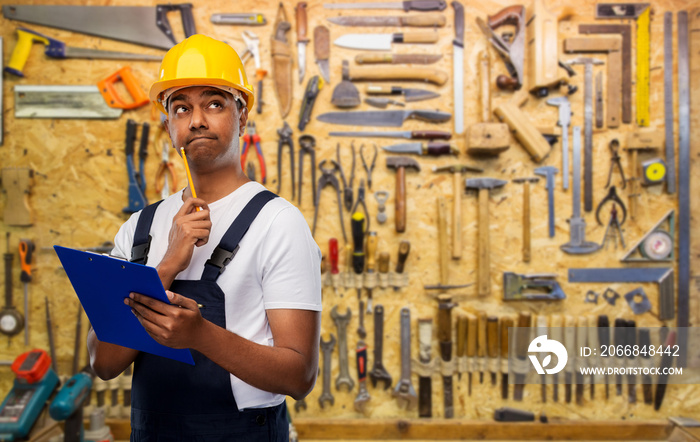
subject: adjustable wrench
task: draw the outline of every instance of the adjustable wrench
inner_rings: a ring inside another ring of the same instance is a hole
[[[385,390],[391,386],[392,382],[392,378],[383,365],[382,359],[383,349],[383,321],[384,311],[382,305],[376,305],[374,312],[374,364],[372,369],[369,374],[373,387],[376,387],[378,381],[383,381]]]
[[[397,398],[400,407],[406,407],[407,410],[412,410],[416,408],[418,400],[417,395],[411,381],[410,328],[410,310],[405,307],[401,309],[401,329],[400,333],[401,343],[401,377],[391,395]]]
[[[259,47],[259,37],[254,33],[250,31],[243,31],[241,35],[246,45],[246,50],[241,58],[242,62],[244,63],[252,56],[254,61],[254,65],[256,70],[256,77],[257,83],[256,88],[257,94],[256,101],[257,105],[256,109],[258,114],[262,113],[263,100],[262,99],[263,79],[267,72],[261,68],[261,63]]]
[[[364,341],[358,340],[356,348],[356,359],[358,374],[359,390],[354,402],[354,409],[359,412],[364,412],[367,403],[370,399],[366,384],[367,370],[367,347]]]
[[[321,337],[320,345],[323,355],[323,388],[322,393],[319,398],[319,403],[322,409],[324,407],[324,403],[329,402],[331,406],[334,405],[334,398],[331,392],[330,382],[331,374],[331,361],[332,353],[334,349],[336,340],[335,336],[331,333],[329,341],[325,341]]]
[[[349,392],[354,388],[354,381],[349,374],[348,358],[347,335],[347,327],[351,317],[351,311],[348,307],[346,314],[341,316],[337,311],[337,306],[334,306],[331,312],[331,316],[337,328],[338,334],[339,369],[339,373],[335,382],[336,390],[340,390],[341,385],[346,385]]]

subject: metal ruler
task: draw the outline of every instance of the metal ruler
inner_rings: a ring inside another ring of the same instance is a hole
[[[670,194],[675,193],[676,187],[675,153],[674,120],[673,97],[673,72],[674,68],[673,59],[673,37],[672,33],[673,19],[673,12],[666,12],[664,15],[664,101],[665,123],[665,145],[666,167],[666,191]]]
[[[678,117],[679,145],[678,195],[679,214],[678,245],[679,256],[678,267],[678,294],[677,305],[678,313],[677,326],[684,328],[689,326],[690,257],[690,164],[691,160],[690,149],[690,85],[688,15],[687,11],[681,11],[677,13],[678,31],[678,58],[677,56],[679,111]],[[687,330],[679,329],[678,342],[680,348],[687,349]],[[682,352],[676,366],[682,367],[686,365],[686,352]]]

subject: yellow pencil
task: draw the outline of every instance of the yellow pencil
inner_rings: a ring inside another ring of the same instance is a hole
[[[191,189],[192,196],[193,198],[197,198],[195,189],[193,183],[187,159],[185,152],[184,147],[181,147],[180,149],[184,163],[185,168],[188,181],[190,189]],[[196,211],[200,211],[202,209],[198,206],[195,207]]]

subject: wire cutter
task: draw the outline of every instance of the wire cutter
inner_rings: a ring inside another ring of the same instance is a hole
[[[173,164],[170,160],[170,144],[165,140],[159,140],[162,144],[161,162],[158,167],[156,174],[154,187],[156,192],[160,194],[162,198],[168,197],[171,193],[171,188],[176,189],[177,187],[175,174],[175,170]]]
[[[241,168],[244,169],[249,148],[251,144],[255,145],[257,155],[260,165],[261,176],[262,184],[266,184],[266,170],[265,163],[260,143],[260,136],[257,134],[255,122],[249,121],[246,126],[246,134],[243,136],[244,142],[243,148],[241,154]]]
[[[293,131],[286,121],[285,121],[282,128],[277,130],[278,136],[278,154],[277,158],[278,174],[278,185],[276,193],[279,194],[281,189],[282,175],[282,154],[284,146],[289,146],[291,180],[292,194],[292,201],[295,197],[295,184],[294,161],[294,148],[292,136]]]

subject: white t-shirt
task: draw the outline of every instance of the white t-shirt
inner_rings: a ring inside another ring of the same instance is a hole
[[[229,331],[258,344],[272,346],[273,339],[265,309],[297,309],[322,311],[320,269],[321,253],[311,234],[307,223],[298,209],[282,197],[271,199],[263,208],[241,241],[238,252],[216,281],[225,294],[226,324]],[[265,189],[261,184],[252,181],[245,184],[224,198],[209,204],[212,226],[208,243],[200,247],[195,247],[189,268],[177,275],[177,280],[200,280],[205,263],[233,221],[252,198]],[[183,204],[181,191],[164,200],[157,209],[150,232],[152,239],[146,265],[157,267],[166,251],[173,218]],[[280,404],[286,396],[260,390],[231,375],[231,386],[239,409],[268,407]],[[135,228],[141,212],[136,212],[124,223],[115,237],[113,255],[130,258]]]

